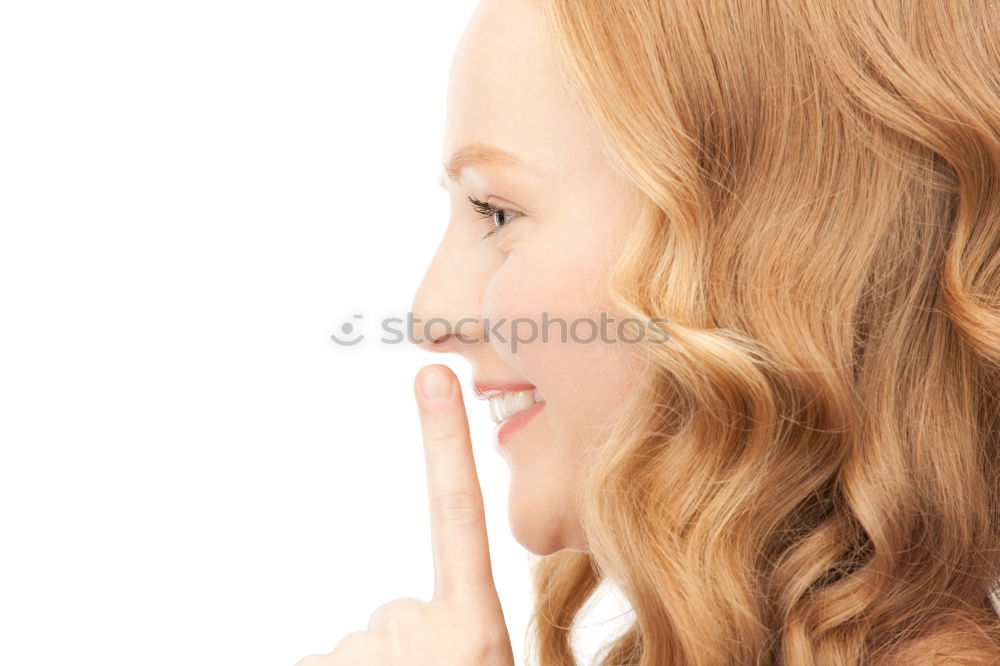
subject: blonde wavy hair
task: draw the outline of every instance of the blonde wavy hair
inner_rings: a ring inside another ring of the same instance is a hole
[[[645,211],[617,266],[611,290],[622,316],[669,318],[670,344],[648,345],[649,377],[596,457],[580,504],[590,552],[564,550],[538,560],[532,570],[536,605],[528,635],[529,658],[541,666],[574,665],[573,624],[602,581],[611,580],[633,607],[634,623],[597,655],[603,666],[840,665],[1000,664],[1000,620],[989,601],[1000,567],[1000,1],[981,0],[542,0],[570,81],[602,131],[609,153],[645,199]]]

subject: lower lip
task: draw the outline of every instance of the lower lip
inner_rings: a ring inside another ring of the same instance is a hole
[[[500,444],[504,444],[515,434],[527,425],[535,415],[543,408],[546,403],[544,400],[517,412],[499,424],[496,433],[497,440]]]

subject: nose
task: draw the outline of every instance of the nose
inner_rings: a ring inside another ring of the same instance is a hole
[[[475,252],[459,250],[452,238],[446,234],[429,265],[413,299],[411,307],[410,339],[423,349],[430,351],[459,353],[469,357],[483,346],[482,322],[480,317],[483,292],[489,276],[490,267],[478,260]]]

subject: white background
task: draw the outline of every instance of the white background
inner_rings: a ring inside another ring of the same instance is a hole
[[[438,186],[447,80],[452,54],[475,2],[345,2],[262,1],[82,2],[32,0],[0,3],[0,663],[22,666],[41,664],[291,664],[307,653],[329,651],[344,634],[365,628],[371,610],[399,596],[429,599],[433,589],[424,464],[412,388],[415,372],[429,362],[447,362],[462,379],[486,504],[494,570],[519,662],[531,604],[527,553],[510,535],[506,510],[508,471],[493,449],[488,409],[470,394],[468,366],[461,358],[377,343],[379,317],[404,314],[446,226],[449,200]],[[338,347],[328,336],[350,320],[369,338],[353,348]]]

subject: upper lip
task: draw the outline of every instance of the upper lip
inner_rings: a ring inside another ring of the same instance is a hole
[[[502,392],[508,392],[528,390],[533,390],[536,388],[533,384],[522,381],[474,381],[473,386],[474,391],[477,398],[483,400]]]

